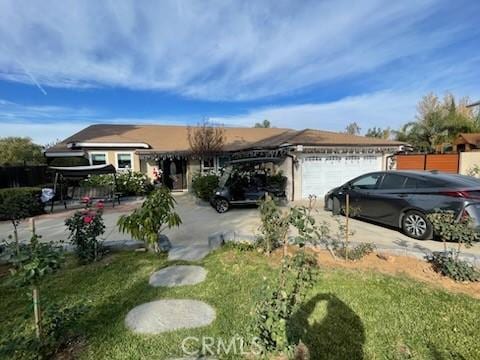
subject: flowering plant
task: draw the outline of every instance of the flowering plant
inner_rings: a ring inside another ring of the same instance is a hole
[[[104,207],[103,201],[93,204],[90,198],[86,197],[82,199],[86,207],[83,210],[75,212],[72,217],[68,218],[65,223],[70,233],[68,238],[75,247],[77,256],[81,262],[85,263],[98,260],[102,253],[102,246],[98,239],[98,237],[104,233],[105,227],[102,216]]]
[[[145,174],[133,171],[124,171],[116,173],[116,183],[112,174],[92,175],[82,181],[81,186],[86,187],[91,187],[104,186],[113,188],[114,186],[117,192],[120,192],[125,195],[144,195],[149,193],[153,188],[151,182]]]

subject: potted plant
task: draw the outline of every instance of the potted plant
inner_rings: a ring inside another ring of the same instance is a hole
[[[135,239],[144,241],[146,248],[160,253],[159,241],[161,233],[166,229],[181,225],[180,216],[174,212],[176,202],[168,188],[162,187],[152,192],[145,200],[140,208],[136,209],[129,215],[122,215],[118,221],[118,225],[121,232],[127,232]]]

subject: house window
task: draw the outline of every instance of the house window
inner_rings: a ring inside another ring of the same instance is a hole
[[[91,155],[90,153],[91,165],[105,165],[107,164],[106,159],[106,154],[104,153],[92,153]]]
[[[117,169],[132,169],[132,154],[130,153],[117,153]]]
[[[222,156],[218,158],[218,168],[221,169],[225,167],[231,160],[230,156]]]
[[[212,157],[213,158],[208,158],[202,159],[201,166],[202,164],[202,172],[205,173],[214,172],[216,169],[215,165],[216,161],[215,161],[216,159]]]

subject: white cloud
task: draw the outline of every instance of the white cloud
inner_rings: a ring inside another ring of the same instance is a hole
[[[280,106],[254,110],[244,115],[211,118],[213,121],[228,124],[234,124],[246,126],[250,126],[267,118],[275,127],[280,127],[300,129],[309,128],[336,131],[343,131],[348,123],[356,121],[364,130],[369,127],[377,126],[384,127],[389,126],[395,128],[412,119],[415,113],[415,106],[419,98],[417,94],[403,92],[397,93],[387,91],[345,98],[337,101],[326,103],[315,103],[287,106]]]
[[[27,83],[62,87],[119,86],[136,89],[160,89],[202,99],[251,99],[288,93],[309,86],[357,74],[370,72],[393,61],[424,53],[454,42],[461,29],[460,25],[431,27],[427,32],[424,27],[426,20],[434,17],[439,5],[432,0],[409,0],[393,2],[370,0],[355,2],[344,0],[323,2],[317,1],[302,2],[300,6],[298,1],[277,2],[211,1],[188,2],[174,1],[144,2],[134,1],[30,1],[20,2],[12,0],[0,2],[0,78]]]
[[[243,115],[216,117],[212,118],[213,121],[230,125],[252,126],[257,122],[267,119],[276,127],[300,129],[309,128],[334,131],[343,131],[348,124],[355,121],[361,127],[363,133],[369,128],[374,127],[398,129],[404,124],[415,119],[416,105],[427,92],[425,89],[405,89],[394,91],[383,91],[344,98],[340,100],[326,103],[315,103],[287,106],[276,106],[253,110]],[[475,93],[470,89],[451,89],[445,88],[436,93],[440,95],[447,91],[452,91],[459,97],[474,94],[480,98],[480,92],[477,88]]]
[[[72,108],[63,106],[41,105],[26,105],[13,102],[2,99],[0,99],[0,121],[34,120],[39,122],[46,121],[59,121],[68,119],[72,121],[79,120],[84,120],[94,116],[98,117],[100,114],[96,111],[85,108]]]

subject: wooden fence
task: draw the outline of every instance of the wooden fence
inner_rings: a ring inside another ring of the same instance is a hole
[[[47,171],[47,165],[40,165],[38,166],[0,166],[0,188],[24,187],[27,186],[36,186],[45,184],[49,184],[53,182],[52,174]]]
[[[396,155],[396,170],[437,170],[442,172],[455,173],[459,172],[460,157],[459,154],[405,154],[405,155]]]

